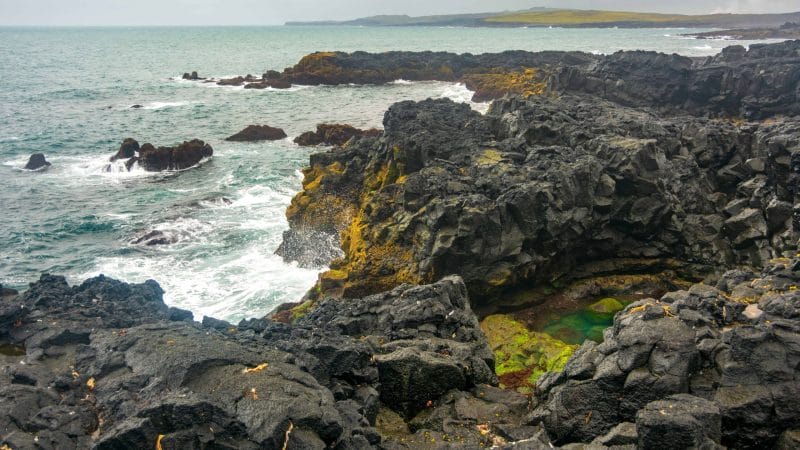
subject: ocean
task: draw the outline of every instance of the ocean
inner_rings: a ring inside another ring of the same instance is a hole
[[[217,77],[253,74],[294,65],[304,54],[325,50],[357,51],[428,50],[479,53],[509,50],[579,50],[598,53],[640,49],[695,56],[712,55],[736,41],[696,40],[678,36],[687,29],[531,29],[317,27],[0,28],[0,255],[0,284],[22,290],[43,272],[65,275],[72,284],[99,273],[133,283],[155,278],[165,290],[167,304],[231,321],[262,316],[280,303],[298,300],[313,284],[322,268],[299,268],[273,255],[288,224],[283,213],[300,186],[300,172],[315,149],[299,148],[291,139],[323,122],[347,123],[359,127],[380,127],[384,111],[395,101],[445,97],[468,103],[471,95],[465,87],[454,83],[398,81],[384,86],[296,86],[288,90],[248,90],[180,80],[184,72],[198,71],[200,76]],[[125,137],[162,146],[197,138],[212,144],[215,156],[193,169],[171,173],[104,171],[110,157]],[[289,139],[263,143],[231,143],[223,139],[251,124],[267,124],[285,129]],[[177,237],[175,244],[148,247],[132,244],[136,238],[156,229]],[[30,153],[44,152],[53,166],[41,173],[22,170]],[[486,111],[488,104],[471,104],[478,111]]]

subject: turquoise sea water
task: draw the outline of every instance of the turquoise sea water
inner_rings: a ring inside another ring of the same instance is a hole
[[[507,50],[582,50],[606,54],[621,49],[647,49],[696,56],[712,55],[733,41],[695,41],[677,36],[688,29],[617,30],[306,27],[231,28],[0,28],[0,283],[22,290],[43,271],[67,275],[71,283],[101,273],[131,282],[154,278],[165,288],[167,303],[207,315],[234,320],[262,315],[281,302],[297,300],[313,283],[320,269],[300,269],[273,255],[287,226],[283,212],[300,186],[299,172],[312,151],[295,146],[290,139],[322,122],[345,122],[361,127],[380,126],[384,109],[398,100],[446,97],[467,102],[471,94],[462,86],[445,83],[395,83],[383,86],[296,87],[286,91],[242,89],[180,81],[182,72],[197,70],[201,76],[226,77],[291,66],[305,54],[320,50],[440,50],[477,53]],[[212,144],[215,155],[199,167],[179,173],[161,174],[103,172],[108,159],[126,136],[163,146],[198,137]],[[283,127],[291,137],[284,141],[253,144],[229,143],[222,140],[252,123]],[[163,230],[181,237],[176,244],[159,247],[133,246],[130,241],[151,230]],[[42,151],[53,165],[48,171],[34,173],[21,170],[29,154]],[[481,111],[487,105],[472,105]]]

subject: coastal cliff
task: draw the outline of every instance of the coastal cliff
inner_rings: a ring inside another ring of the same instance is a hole
[[[192,313],[165,305],[159,283],[128,284],[101,276],[71,287],[63,277],[45,274],[22,294],[3,289],[0,303],[0,444],[6,448],[96,448],[439,449],[493,447],[507,449],[591,448],[798,448],[800,439],[800,285],[798,190],[800,181],[800,41],[732,49],[703,60],[645,52],[623,52],[608,56],[557,52],[484,55],[338,53],[309,55],[295,67],[269,76],[303,83],[382,83],[399,78],[473,81],[488,98],[500,97],[484,115],[446,99],[396,103],[385,113],[383,132],[338,132],[327,142],[324,125],[306,139],[340,144],[310,156],[301,191],[286,210],[289,225],[278,253],[302,265],[330,267],[299,303],[282,305],[266,317],[231,323],[209,317],[195,323]],[[587,330],[577,330],[577,321],[541,326],[539,316],[553,308],[587,316]],[[119,151],[129,158],[135,141]]]

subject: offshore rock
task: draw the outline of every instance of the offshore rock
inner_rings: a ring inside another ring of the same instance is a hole
[[[190,80],[197,81],[195,80],[199,80],[203,79],[199,77],[197,71],[192,71],[194,72],[188,73],[188,72],[183,74],[182,79],[186,80]]]
[[[33,153],[30,157],[24,168],[26,170],[37,170],[49,167],[51,163],[47,161],[44,154],[40,153]]]
[[[316,131],[312,131],[306,132],[294,139],[295,143],[301,146],[312,146],[319,145],[340,146],[346,144],[351,138],[364,136],[371,137],[378,137],[382,131],[375,129],[363,130],[344,124],[318,124]]]
[[[793,400],[800,391],[800,374],[797,370],[800,354],[800,297],[797,290],[800,282],[800,260],[777,260],[763,270],[761,275],[737,270],[726,273],[715,287],[702,284],[692,286],[689,290],[668,293],[659,300],[649,299],[633,303],[616,315],[613,327],[606,330],[604,343],[586,342],[568,362],[563,373],[550,373],[538,381],[539,406],[530,416],[530,424],[542,423],[555,443],[590,442],[623,422],[636,422],[639,448],[683,448],[721,445],[734,448],[761,448],[774,446],[786,431],[796,428],[800,413]],[[755,304],[763,313],[756,317],[748,316],[745,311]]]
[[[287,136],[284,130],[266,125],[250,125],[243,130],[225,139],[225,140],[229,141],[248,142],[268,140],[278,140],[286,138]]]
[[[294,198],[286,214],[293,234],[306,237],[341,235],[342,258],[333,261],[319,283],[323,295],[358,297],[390,289],[403,283],[427,283],[455,273],[463,277],[475,302],[501,301],[499,295],[539,283],[566,283],[570,280],[608,274],[673,269],[688,280],[734,265],[761,267],[772,258],[794,251],[798,236],[790,215],[796,190],[792,155],[800,151],[800,123],[791,119],[736,123],[721,119],[704,119],[688,116],[666,117],[604,101],[570,96],[535,96],[497,101],[485,116],[447,100],[396,103],[386,112],[382,137],[352,141],[348,146],[313,155],[303,183],[304,190]],[[311,249],[325,244],[308,240]]]
[[[140,146],[138,142],[131,138],[126,138],[121,145],[117,153],[110,158],[110,161],[113,162],[117,160],[123,159],[127,160],[135,157],[137,152],[140,150]]]
[[[110,161],[125,160],[125,167],[129,172],[136,164],[147,171],[154,172],[173,170],[183,170],[195,166],[203,160],[213,155],[213,147],[200,140],[186,141],[174,147],[155,147],[147,142],[140,147],[136,140],[127,137],[122,144],[118,152],[111,157]]]

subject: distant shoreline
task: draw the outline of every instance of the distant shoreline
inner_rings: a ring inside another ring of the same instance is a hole
[[[540,8],[513,12],[502,12],[411,17],[406,15],[387,15],[366,17],[343,21],[288,21],[285,26],[363,26],[386,27],[441,26],[468,27],[506,28],[536,27],[541,28],[555,27],[568,28],[718,28],[723,29],[746,28],[766,28],[777,27],[787,22],[800,22],[800,12],[772,14],[726,14],[692,15],[646,13],[617,11],[581,10]]]

